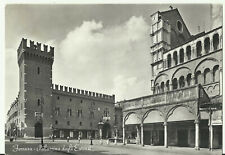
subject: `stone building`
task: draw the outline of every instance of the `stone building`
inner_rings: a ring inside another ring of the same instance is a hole
[[[123,113],[123,142],[125,143],[127,139],[135,139],[137,143],[144,145],[153,145],[176,146],[195,147],[196,149],[203,148],[221,148],[222,144],[222,55],[222,26],[218,27],[207,32],[200,32],[195,35],[191,35],[182,18],[178,10],[171,8],[170,10],[161,12],[159,11],[150,16],[152,21],[150,36],[152,40],[151,53],[152,60],[151,62],[152,72],[151,87],[154,95],[145,96],[133,99],[117,102],[121,105]]]
[[[101,137],[106,138],[111,137],[114,132],[115,114],[114,110],[115,96],[98,93],[54,84],[52,84],[52,67],[54,59],[54,48],[43,45],[43,46],[39,43],[35,44],[34,41],[30,41],[29,46],[26,38],[22,40],[17,51],[19,71],[19,93],[16,99],[12,104],[7,114],[6,131],[8,135],[15,135],[23,137],[42,137],[40,136],[48,137],[53,135],[57,138],[68,138],[66,137],[76,138],[79,136],[82,138],[90,138],[90,136],[97,138]]]

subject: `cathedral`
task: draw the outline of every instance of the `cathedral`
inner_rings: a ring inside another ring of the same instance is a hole
[[[158,11],[151,15],[152,22],[150,35],[152,42],[150,55],[152,59],[151,63],[152,75],[151,83],[152,95],[132,99],[123,101],[116,103],[122,108],[123,114],[123,122],[122,126],[123,138],[123,143],[134,143],[142,145],[164,145],[165,147],[172,146],[193,147],[198,150],[200,148],[221,148],[222,144],[222,54],[222,26],[213,29],[207,32],[200,32],[193,36],[189,31],[178,10],[171,7],[171,9],[166,11]]]

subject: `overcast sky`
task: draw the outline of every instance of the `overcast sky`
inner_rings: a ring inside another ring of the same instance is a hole
[[[151,94],[150,85],[150,65],[151,61],[149,53],[151,44],[149,34],[151,22],[150,21],[150,15],[155,12],[168,10],[170,4],[166,5],[156,5],[150,4],[146,5],[105,5],[96,5],[8,5],[6,8],[6,42],[5,57],[6,63],[5,82],[5,103],[6,101],[5,111],[7,111],[10,105],[17,96],[19,88],[19,77],[16,51],[18,47],[22,37],[50,45],[55,46],[55,57],[53,67],[53,83],[108,94],[116,94],[116,101],[138,97]],[[198,29],[198,25],[203,29],[209,30],[210,24],[210,5],[198,5],[172,5],[178,9],[191,33],[196,34]]]

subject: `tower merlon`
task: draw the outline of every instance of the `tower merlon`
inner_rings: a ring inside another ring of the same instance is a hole
[[[85,96],[89,97],[102,99],[107,100],[115,100],[115,95],[108,95],[99,93],[86,90],[79,89],[66,86],[59,85],[55,84],[52,84],[52,90],[58,93],[65,93],[69,95],[76,95]]]

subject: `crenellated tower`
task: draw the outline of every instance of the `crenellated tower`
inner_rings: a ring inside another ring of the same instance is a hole
[[[19,76],[19,93],[20,91],[19,101],[21,105],[21,110],[24,114],[24,120],[20,120],[24,123],[24,130],[27,135],[23,136],[34,137],[40,137],[42,133],[42,123],[40,117],[42,115],[41,112],[43,112],[43,135],[47,136],[51,133],[52,115],[52,72],[52,67],[54,59],[54,47],[50,47],[48,50],[48,46],[37,42],[35,45],[34,41],[30,41],[28,46],[27,39],[23,38],[17,51],[18,56]]]

